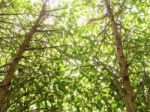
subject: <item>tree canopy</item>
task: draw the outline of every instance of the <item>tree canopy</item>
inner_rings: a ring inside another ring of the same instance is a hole
[[[150,46],[150,5],[149,0],[0,0],[0,112],[82,112],[150,112],[150,54],[149,52]]]

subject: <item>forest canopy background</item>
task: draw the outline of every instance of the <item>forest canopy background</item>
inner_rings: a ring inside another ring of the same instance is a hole
[[[89,112],[137,112],[150,112],[150,56],[150,37],[150,5],[149,0],[67,0],[0,0],[0,83],[0,112],[8,111],[9,112]]]

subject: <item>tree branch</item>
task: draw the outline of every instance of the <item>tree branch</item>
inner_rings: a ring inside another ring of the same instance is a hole
[[[105,8],[107,9],[107,13],[109,17],[109,21],[110,21],[113,34],[115,42],[116,51],[119,64],[119,74],[121,78],[122,84],[122,90],[119,91],[122,91],[123,90],[122,94],[124,102],[125,102],[126,106],[128,112],[135,112],[137,111],[136,106],[135,97],[134,97],[130,82],[129,78],[128,69],[125,56],[123,50],[122,42],[122,38],[118,28],[117,26],[117,22],[115,21],[114,16],[112,10],[110,6],[109,0],[104,0],[105,2]]]
[[[36,33],[37,29],[37,28],[40,24],[43,18],[43,17],[45,14],[46,3],[44,1],[42,7],[42,8],[38,17],[35,23],[30,30],[25,36],[25,38],[22,44],[18,50],[16,54],[12,60],[12,61],[9,66],[5,77],[3,81],[2,82],[0,89],[0,112],[2,112],[4,108],[6,99],[7,99],[8,91],[9,93],[9,88],[11,84],[11,82],[13,78],[16,68],[18,64],[21,59],[22,56],[26,49],[26,48],[29,44],[34,34]]]

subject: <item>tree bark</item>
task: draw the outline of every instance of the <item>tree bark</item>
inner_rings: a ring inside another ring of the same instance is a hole
[[[4,80],[3,80],[1,85],[0,86],[0,112],[3,112],[4,111],[4,107],[6,103],[9,90],[11,83],[12,79],[13,81],[14,74],[16,70],[16,68],[18,64],[21,59],[22,56],[26,49],[26,48],[29,44],[34,34],[36,33],[37,29],[37,28],[40,24],[42,20],[45,13],[46,4],[47,3],[43,2],[42,8],[38,17],[35,23],[30,30],[26,35],[24,40],[17,52],[15,56],[13,58],[9,66],[8,65],[8,69],[5,76]]]
[[[110,6],[109,0],[104,0],[105,2],[105,7],[107,11],[107,13],[109,17],[109,22],[110,20],[112,30],[114,37],[116,49],[117,58],[118,58],[119,67],[120,71],[119,69],[119,74],[121,78],[121,87],[122,87],[120,91],[121,94],[122,92],[122,95],[120,96],[122,96],[126,106],[128,112],[136,112],[137,110],[137,108],[134,95],[133,96],[133,92],[129,78],[128,69],[125,56],[123,50],[122,42],[122,38],[118,28],[117,25],[117,24],[114,18],[112,10]]]

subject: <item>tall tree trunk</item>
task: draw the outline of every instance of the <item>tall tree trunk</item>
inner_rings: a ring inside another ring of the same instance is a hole
[[[42,8],[38,17],[35,23],[30,30],[26,35],[24,40],[17,52],[15,56],[13,58],[9,66],[6,74],[4,80],[3,80],[1,85],[0,86],[0,112],[3,112],[5,104],[6,103],[9,90],[9,88],[11,84],[11,82],[13,78],[14,74],[16,70],[16,68],[18,64],[21,59],[22,56],[26,49],[26,48],[29,44],[34,34],[36,33],[37,29],[37,28],[40,24],[45,13],[46,4],[47,3],[43,2]]]
[[[114,18],[112,10],[110,6],[109,0],[104,0],[105,2],[105,7],[107,11],[107,15],[108,14],[111,25],[112,30],[114,37],[116,48],[116,52],[119,64],[119,68],[120,68],[119,72],[122,82],[121,81],[122,89],[123,90],[120,90],[122,94],[121,96],[122,96],[126,106],[128,112],[136,112],[137,110],[135,99],[129,78],[128,69],[125,56],[123,50],[122,42],[122,38],[118,28],[117,25],[117,24]]]

